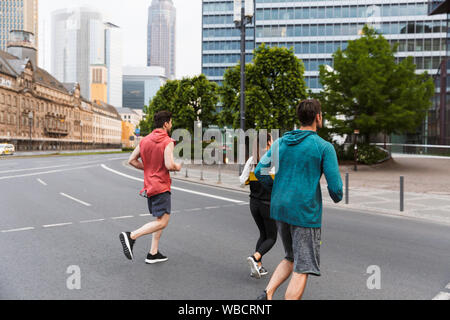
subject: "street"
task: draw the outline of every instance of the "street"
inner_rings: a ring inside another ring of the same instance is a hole
[[[139,240],[134,247],[135,261],[125,259],[119,239],[119,232],[134,230],[152,219],[148,214],[147,201],[139,196],[142,174],[123,164],[129,155],[94,155],[88,156],[33,158],[23,159],[13,158],[0,160],[0,299],[91,299],[253,300],[263,291],[274,269],[284,256],[281,240],[262,260],[270,275],[260,280],[250,278],[246,258],[253,253],[259,233],[249,211],[248,194],[173,179],[171,221],[161,240],[160,251],[169,257],[168,262],[156,265],[145,265],[144,260],[150,247],[151,235]],[[400,217],[345,210],[326,205],[324,209],[324,223],[322,231],[321,266],[322,278],[310,277],[304,299],[408,299],[431,300],[441,292],[445,292],[450,280],[450,226]],[[81,290],[68,290],[67,280],[72,274],[67,272],[70,266],[80,267]],[[369,290],[367,285],[370,266],[379,266],[381,273],[381,288]],[[276,299],[283,299],[285,284],[276,295]]]

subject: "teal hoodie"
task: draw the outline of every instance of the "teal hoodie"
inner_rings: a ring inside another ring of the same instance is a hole
[[[274,142],[272,147],[261,160],[255,171],[256,178],[268,189],[272,190],[271,205],[271,218],[291,225],[309,228],[322,228],[322,196],[320,182],[321,177],[324,173],[328,184],[329,193],[335,204],[343,199],[343,186],[335,150],[332,145],[321,138],[313,131],[296,130],[287,133],[281,138]],[[276,174],[274,181],[268,173],[274,165]]]

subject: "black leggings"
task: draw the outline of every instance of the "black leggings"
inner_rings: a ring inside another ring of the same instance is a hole
[[[265,204],[258,200],[251,198],[250,201],[250,207],[251,213],[257,225],[260,232],[260,236],[256,246],[256,252],[259,252],[263,256],[275,245],[277,238],[277,226],[275,221],[270,218],[270,204]]]

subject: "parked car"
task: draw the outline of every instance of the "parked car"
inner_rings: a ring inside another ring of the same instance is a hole
[[[14,145],[10,144],[0,144],[0,155],[13,155],[15,151],[15,149]]]

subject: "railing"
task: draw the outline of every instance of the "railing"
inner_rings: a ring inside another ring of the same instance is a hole
[[[387,143],[386,148],[391,154],[395,153],[417,155],[443,156],[447,156],[450,157],[450,145],[432,145],[410,144],[395,144]],[[372,144],[378,146],[379,146],[384,148],[385,144],[383,143]]]

